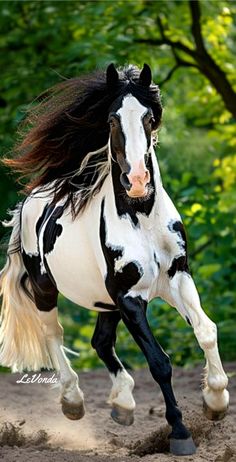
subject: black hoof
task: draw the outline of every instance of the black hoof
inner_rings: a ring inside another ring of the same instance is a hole
[[[78,404],[72,403],[71,403],[64,398],[61,401],[63,415],[64,414],[68,419],[73,420],[78,420],[82,418],[84,416],[85,412],[84,403],[82,402]]]
[[[174,455],[181,456],[194,454],[196,451],[196,447],[191,436],[189,438],[185,439],[177,439],[171,438],[170,441],[170,453]]]
[[[225,410],[215,411],[217,410],[212,410],[206,403],[204,399],[203,400],[203,410],[205,415],[209,420],[216,421],[222,420],[225,416],[227,412],[228,408],[228,405],[227,408]]]
[[[113,420],[121,425],[124,425],[129,426],[133,424],[134,420],[134,414],[133,410],[128,410],[121,407],[117,405],[113,405],[112,411],[111,412],[111,416]]]

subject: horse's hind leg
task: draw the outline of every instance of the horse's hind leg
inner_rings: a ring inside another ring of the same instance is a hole
[[[58,312],[57,307],[55,307],[48,312],[42,311],[40,313],[41,318],[45,328],[45,332],[47,345],[53,364],[55,364],[60,371],[61,397],[62,410],[66,417],[72,420],[81,419],[84,415],[85,412],[84,407],[84,402],[83,393],[79,387],[78,377],[71,367],[68,358],[67,358],[63,349],[63,329],[58,320]]]
[[[110,374],[113,385],[108,401],[108,402],[112,407],[111,417],[118,423],[124,425],[131,425],[134,419],[133,414],[135,407],[135,402],[132,395],[132,391],[134,387],[134,380],[127,372],[118,358],[115,352],[116,330],[118,324],[121,318],[119,310],[112,312],[102,312],[98,314],[97,322],[92,340],[92,345],[96,350],[98,355],[104,362]]]
[[[229,404],[229,394],[226,388],[228,383],[228,379],[223,369],[218,351],[217,338],[217,329],[215,324],[210,320],[201,307],[199,297],[194,283],[190,275],[185,272],[177,272],[170,281],[170,285],[172,301],[173,306],[177,308],[180,313],[192,326],[197,339],[200,346],[204,351],[206,359],[206,376],[203,391],[204,409],[207,417],[212,420],[218,420],[224,417]],[[160,295],[168,301],[164,294]]]
[[[61,397],[62,411],[68,418],[74,420],[82,418],[84,414],[84,405],[83,394],[79,387],[77,374],[72,369],[63,349],[63,329],[58,320],[58,311],[56,306],[57,302],[58,292],[54,284],[47,274],[41,274],[38,257],[30,257],[24,254],[24,263],[30,274],[30,280],[34,296],[34,300],[40,314],[44,329],[47,347],[53,366],[60,371]]]

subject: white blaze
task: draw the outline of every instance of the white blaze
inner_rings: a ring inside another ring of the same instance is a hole
[[[125,137],[125,143],[126,161],[130,164],[131,168],[131,173],[135,173],[135,169],[140,169],[141,165],[145,169],[145,161],[144,156],[147,151],[147,140],[142,121],[143,116],[147,112],[147,108],[140,103],[135,97],[131,95],[127,95],[123,100],[121,108],[116,112],[119,114],[121,123],[122,130]]]

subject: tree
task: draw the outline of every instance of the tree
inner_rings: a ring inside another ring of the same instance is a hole
[[[157,15],[156,21],[159,31],[159,38],[139,38],[135,39],[136,43],[140,43],[156,47],[156,46],[167,45],[171,48],[172,53],[176,63],[162,82],[163,83],[167,82],[178,68],[183,67],[193,67],[197,69],[210,81],[222,98],[228,111],[236,118],[236,93],[226,73],[207,50],[206,44],[203,36],[201,20],[201,9],[199,0],[189,0],[189,7],[191,15],[191,28],[192,40],[196,47],[186,45],[183,40],[177,40],[171,38],[172,33],[168,23],[162,19],[162,15]],[[184,59],[179,55],[179,51],[184,56],[191,59]],[[225,12],[228,15],[227,9]]]

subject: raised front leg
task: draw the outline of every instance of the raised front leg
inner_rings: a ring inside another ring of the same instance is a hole
[[[194,283],[190,275],[185,272],[176,272],[174,276],[169,280],[170,292],[162,295],[163,299],[164,298],[177,308],[180,313],[192,326],[196,337],[200,346],[203,350],[206,358],[205,379],[203,391],[204,409],[207,417],[212,420],[218,420],[224,418],[229,402],[229,394],[226,388],[228,384],[228,379],[223,369],[218,350],[217,339],[217,330],[216,326],[209,318],[202,309],[197,291]]]
[[[98,355],[104,362],[109,372],[113,384],[112,387],[108,402],[112,407],[111,417],[117,422],[122,425],[131,425],[134,420],[134,416],[135,402],[132,393],[134,386],[134,380],[127,372],[117,356],[115,351],[116,333],[116,329],[121,317],[119,310],[112,312],[102,312],[98,314],[97,322],[92,340],[92,345],[96,350]]]
[[[189,431],[187,430],[182,421],[182,415],[175,398],[171,383],[172,369],[169,358],[155,339],[150,329],[146,316],[146,309],[147,303],[139,296],[135,297],[125,296],[123,294],[118,296],[117,304],[119,306],[122,318],[133,337],[143,352],[146,358],[152,375],[154,379],[159,385],[162,391],[166,405],[166,418],[172,429],[170,436],[170,450],[173,454],[182,455],[193,454],[196,449]]]

